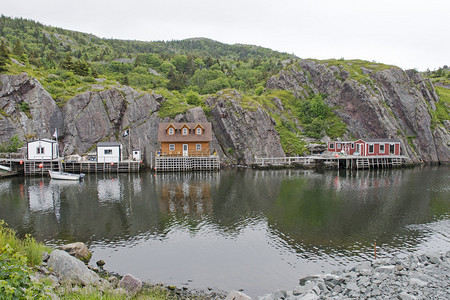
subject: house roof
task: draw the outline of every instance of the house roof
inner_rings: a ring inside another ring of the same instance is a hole
[[[159,123],[158,132],[158,142],[212,142],[212,127],[211,123],[207,122],[184,123],[178,123],[172,122],[170,123]],[[180,130],[186,125],[189,128],[194,128],[199,124],[204,130],[203,134],[199,135],[192,131],[187,135],[182,135]],[[171,135],[167,134],[167,128],[172,124],[175,129],[175,134]]]
[[[370,143],[378,143],[382,142],[389,143],[399,143],[400,141],[399,139],[395,138],[390,138],[392,139],[386,138],[367,138],[363,139],[357,139],[359,140]]]
[[[56,140],[44,139],[36,139],[38,140],[33,140],[28,142],[28,143],[37,142],[45,142],[52,143],[56,143]]]
[[[119,142],[99,142],[98,144],[97,142],[97,147],[102,147],[115,146],[119,146],[123,145]]]

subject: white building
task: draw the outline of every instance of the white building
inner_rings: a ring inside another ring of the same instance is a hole
[[[43,139],[35,140],[27,143],[27,160],[53,160],[58,158],[58,149],[57,142],[53,140]]]
[[[133,149],[132,152],[132,160],[135,161],[141,161],[141,150],[139,149]]]
[[[99,142],[97,145],[97,162],[117,163],[118,162],[122,161],[122,157],[123,153],[122,148],[122,144],[118,142]]]

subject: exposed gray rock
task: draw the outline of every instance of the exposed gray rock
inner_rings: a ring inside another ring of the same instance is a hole
[[[92,255],[88,248],[84,243],[80,242],[74,242],[76,243],[72,243],[59,247],[59,249],[64,251],[86,263],[88,263]]]
[[[309,276],[301,279],[298,286],[292,291],[286,291],[287,299],[370,299],[374,298],[385,299],[450,299],[450,264],[442,260],[450,253],[431,253],[403,258],[393,257],[389,259],[378,259],[374,263],[364,262],[348,270],[338,270],[332,274]],[[268,300],[275,299],[285,299],[277,292],[265,295],[262,299]],[[439,259],[439,263],[432,263],[429,261]],[[398,266],[404,267],[401,271],[397,271]],[[362,276],[361,271],[368,274]]]
[[[53,250],[50,255],[48,262],[48,267],[56,273],[62,282],[67,282],[80,284],[87,285],[94,284],[98,284],[100,280],[99,276],[94,272],[88,269],[86,265],[80,260],[70,255],[66,252],[61,250]]]
[[[141,280],[137,278],[130,274],[126,274],[120,281],[118,285],[121,288],[125,289],[128,293],[133,295],[139,292],[142,288],[143,284]]]
[[[231,291],[227,296],[225,299],[226,300],[251,300],[252,298],[245,294],[241,292],[237,291]]]
[[[226,153],[233,158],[232,163],[241,164],[253,164],[255,156],[264,157],[285,157],[284,152],[282,148],[278,134],[275,128],[275,121],[261,108],[257,106],[250,109],[243,109],[242,97],[237,91],[230,91],[225,93],[219,93],[215,96],[209,98],[205,101],[211,109],[213,131],[224,153]]]

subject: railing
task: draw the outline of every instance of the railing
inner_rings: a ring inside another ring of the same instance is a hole
[[[205,152],[195,151],[191,151],[193,152],[188,152],[188,155],[183,155],[183,152],[156,152],[156,157],[162,157],[160,156],[167,157],[181,157],[185,156],[190,157],[208,157],[212,155],[210,153],[206,151]]]
[[[24,159],[25,157],[26,156],[22,153],[0,153],[0,158],[13,159]]]

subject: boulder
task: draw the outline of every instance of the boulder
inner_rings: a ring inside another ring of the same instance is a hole
[[[61,250],[53,250],[50,255],[48,262],[48,267],[56,273],[62,282],[72,283],[85,285],[94,284],[98,284],[100,280],[99,276],[94,272],[88,269],[88,267],[80,260],[70,255],[66,252]]]
[[[137,278],[130,274],[126,274],[120,281],[118,285],[119,288],[122,288],[127,291],[128,294],[132,294],[133,295],[139,292],[142,288],[143,284],[141,280]]]
[[[241,292],[237,291],[231,291],[227,296],[225,299],[226,300],[251,300],[252,298],[245,294]]]
[[[88,263],[92,255],[91,253],[85,244],[81,242],[75,242],[77,243],[73,243],[61,246],[59,249],[67,252],[71,255],[77,258],[86,263]]]

